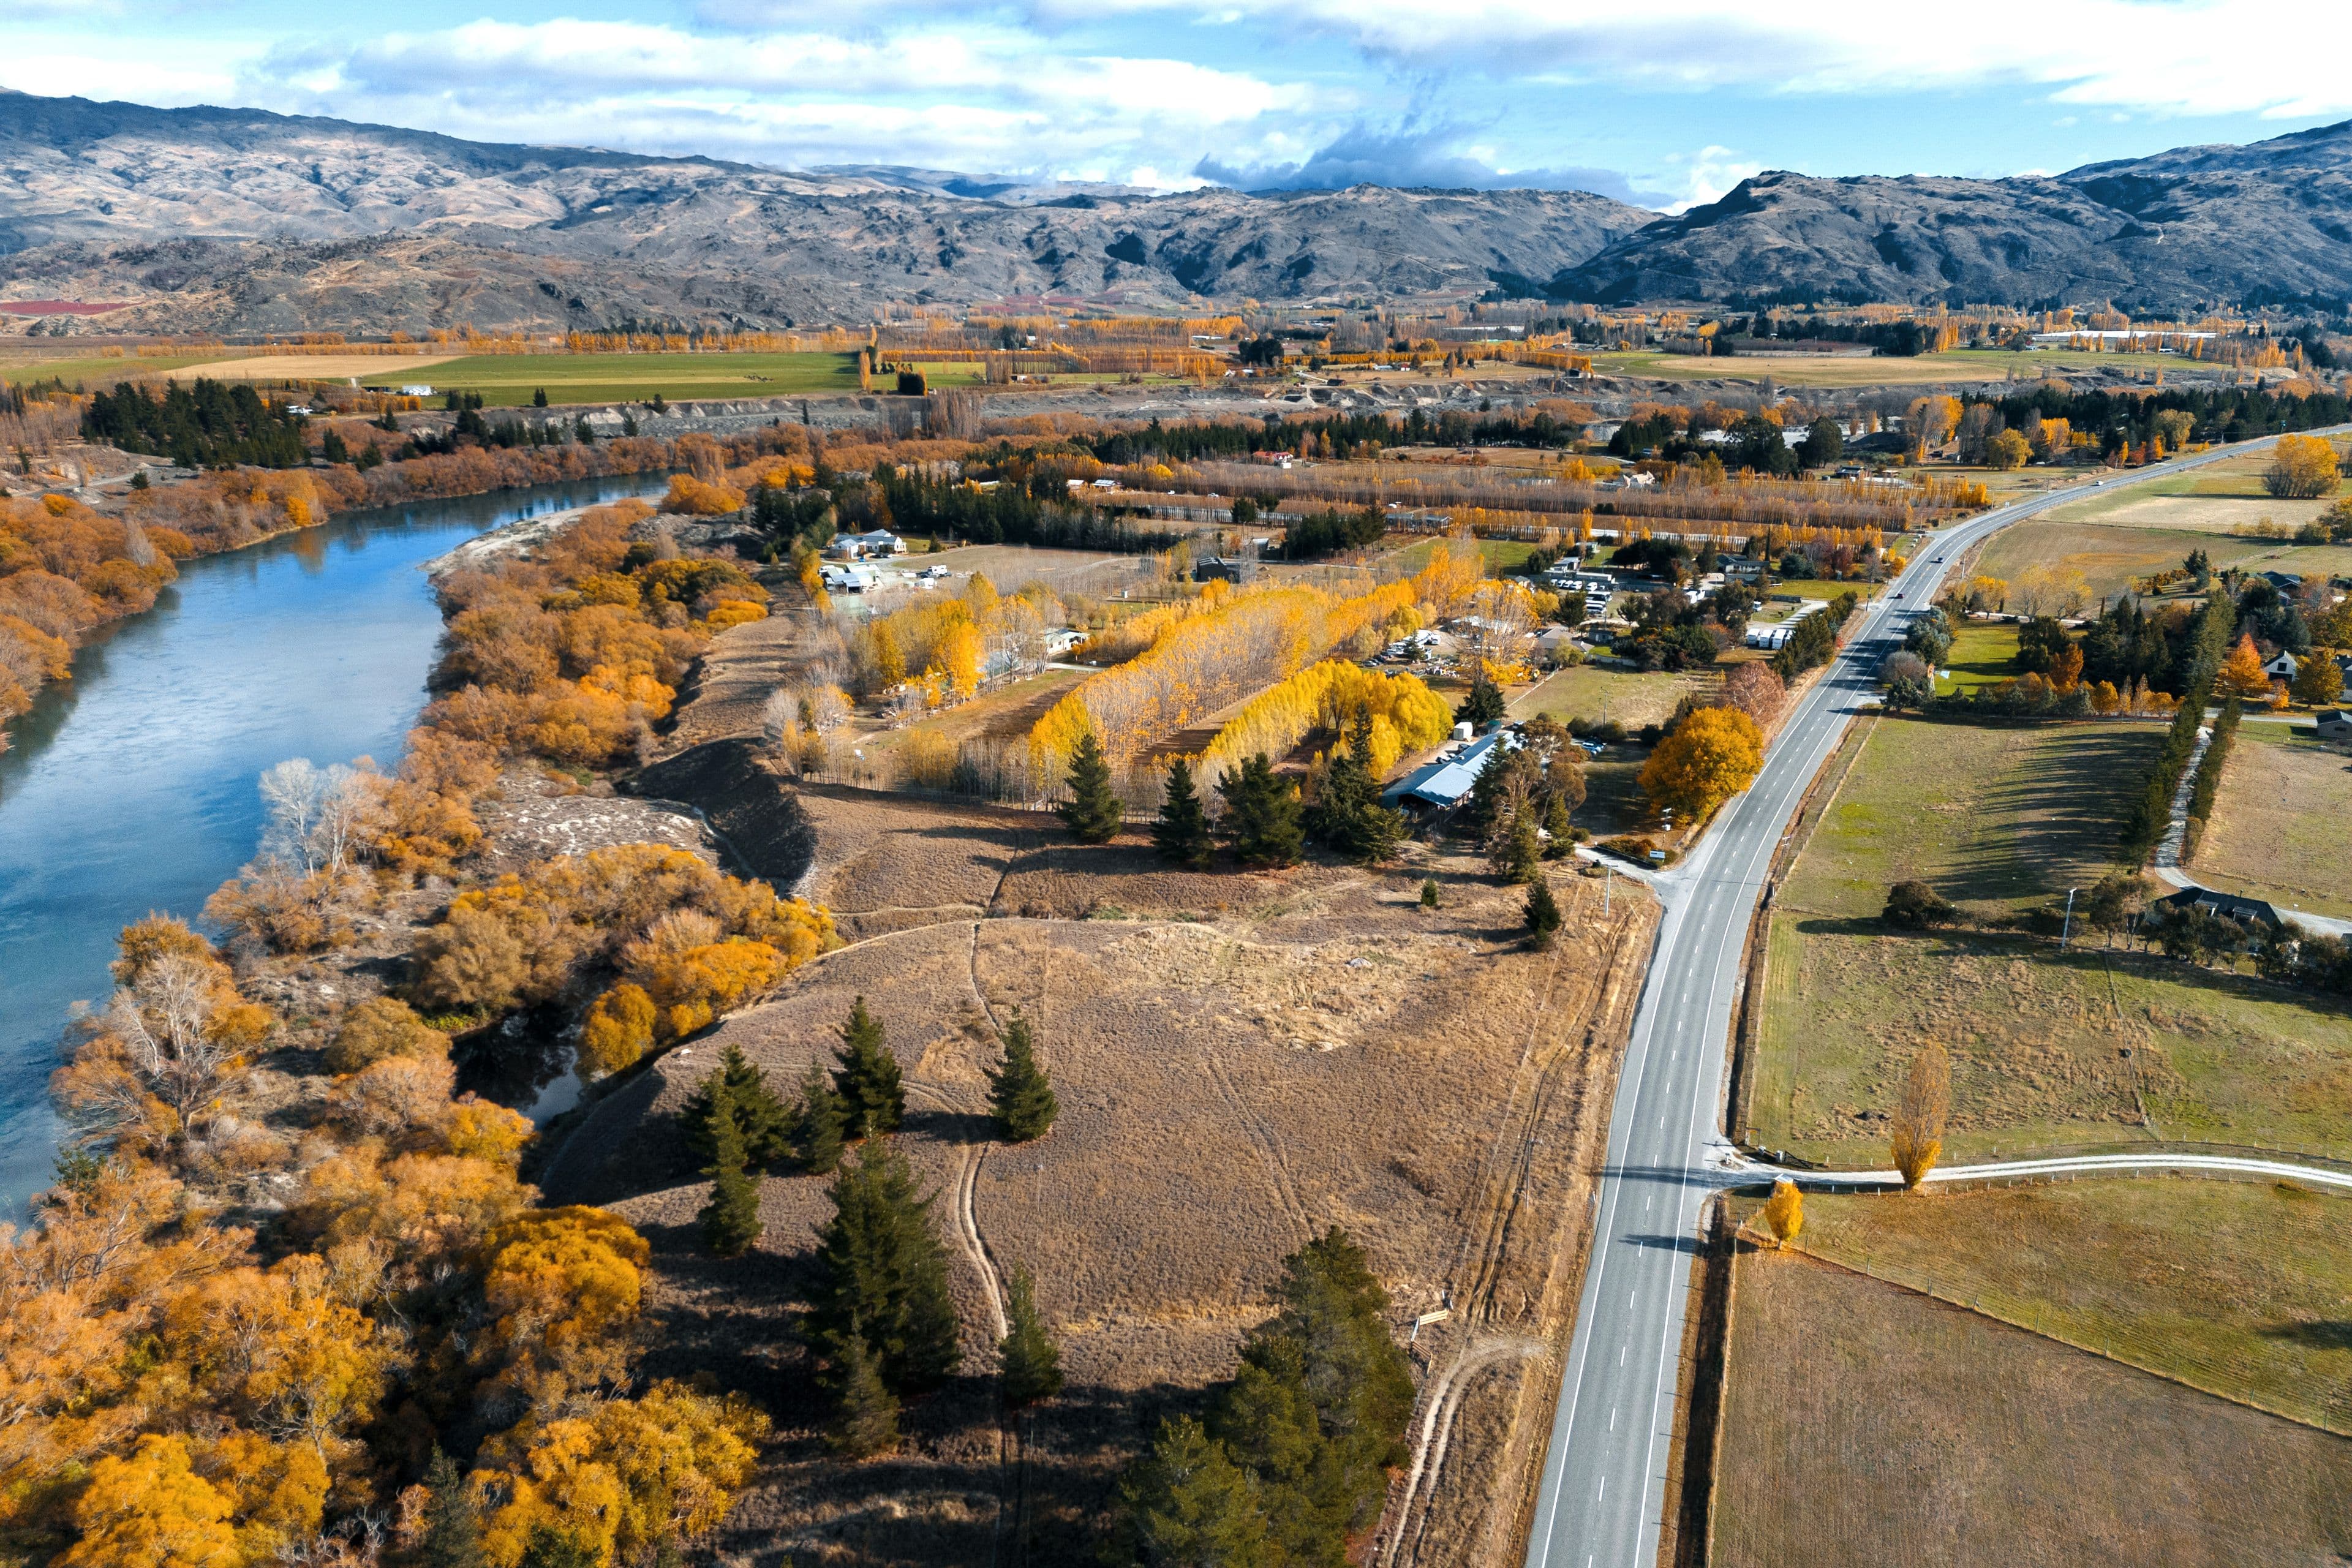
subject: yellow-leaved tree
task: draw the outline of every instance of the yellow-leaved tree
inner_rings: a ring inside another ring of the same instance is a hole
[[[1776,1182],[1769,1198],[1761,1211],[1761,1217],[1776,1241],[1784,1246],[1796,1238],[1803,1227],[1804,1218],[1801,1194],[1791,1180],[1782,1179]]]
[[[2261,700],[2267,698],[2270,691],[2270,679],[2252,636],[2242,636],[2221,667],[2216,680],[2216,695],[2238,697],[2242,699]]]
[[[73,1513],[79,1538],[58,1561],[65,1568],[241,1568],[243,1557],[229,1521],[232,1500],[194,1472],[190,1448],[183,1436],[143,1434],[131,1456],[101,1458],[93,1467]]]
[[[1656,806],[1675,809],[1686,822],[1699,817],[1748,784],[1761,767],[1762,734],[1753,719],[1737,708],[1713,707],[1694,711],[1657,746],[1637,777],[1641,789]]]
[[[2333,496],[2339,483],[2339,463],[2333,447],[2322,437],[2289,434],[2279,437],[2274,445],[2272,465],[2264,475],[2264,487],[2272,496],[2283,498],[2314,499]]]

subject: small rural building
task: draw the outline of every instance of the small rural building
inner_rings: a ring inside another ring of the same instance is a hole
[[[1491,752],[1498,746],[1516,750],[1521,742],[1517,733],[1500,729],[1478,739],[1454,744],[1447,752],[1391,784],[1381,795],[1382,804],[1419,816],[1454,809],[1466,797]]]
[[[1761,588],[1766,583],[1769,563],[1762,560],[1741,557],[1726,557],[1722,563],[1723,573],[1728,581],[1738,582]]]
[[[837,533],[827,549],[827,553],[845,560],[854,560],[870,557],[903,555],[907,546],[902,539],[886,530],[876,530],[863,533]]]
[[[2352,742],[2352,712],[2342,710],[2331,710],[2319,712],[2316,716],[2316,731],[2321,740],[2332,742]]]
[[[2299,662],[2290,651],[2282,650],[2277,656],[2263,666],[2265,673],[2276,678],[2292,680],[2299,671]]]
[[[2260,925],[2272,930],[2282,929],[2284,922],[2273,905],[2266,901],[2199,887],[2190,887],[2158,901],[2158,907],[2175,910],[2200,909],[2210,914],[2243,925]]]
[[[1192,581],[1199,583],[1221,581],[1239,585],[1251,581],[1255,574],[1259,563],[1251,560],[1236,557],[1208,556],[1195,563],[1192,573]]]

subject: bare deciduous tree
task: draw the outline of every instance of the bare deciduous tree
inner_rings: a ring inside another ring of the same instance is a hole
[[[1948,1057],[1942,1044],[1931,1041],[1916,1054],[1910,1064],[1893,1124],[1891,1144],[1894,1160],[1906,1189],[1916,1189],[1941,1155],[1941,1141],[1950,1109],[1950,1068]]]

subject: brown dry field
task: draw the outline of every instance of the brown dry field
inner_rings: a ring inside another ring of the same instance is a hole
[[[1097,848],[1071,845],[1050,816],[839,789],[801,789],[817,849],[807,890],[834,907],[851,944],[803,968],[782,993],[618,1084],[574,1123],[539,1176],[554,1200],[604,1203],[636,1224],[655,1244],[654,1309],[670,1327],[663,1370],[708,1370],[776,1414],[781,1440],[717,1544],[727,1562],[777,1563],[1090,1563],[1118,1474],[1165,1414],[1194,1408],[1268,1306],[1280,1257],[1332,1222],[1360,1239],[1392,1296],[1398,1331],[1450,1295],[1457,1314],[1412,1347],[1424,1397],[1410,1429],[1417,1464],[1399,1478],[1382,1533],[1400,1563],[1477,1565],[1513,1558],[1546,1434],[1585,1242],[1583,1217],[1605,1144],[1607,1093],[1647,955],[1654,908],[1630,899],[1603,924],[1597,883],[1558,876],[1569,929],[1552,954],[1519,943],[1519,900],[1471,860],[1426,855],[1383,871],[1315,865],[1281,874],[1167,872],[1134,836]],[[719,1049],[738,1044],[785,1088],[834,1047],[835,1027],[862,994],[883,1022],[909,1088],[902,1147],[937,1198],[965,1333],[966,1373],[908,1410],[901,1452],[864,1467],[828,1459],[812,1426],[819,1405],[790,1322],[806,1296],[814,1234],[827,1209],[822,1179],[769,1177],[762,1189],[765,1238],[750,1258],[714,1261],[696,1243],[693,1216],[707,1194],[679,1141],[675,1114]],[[1024,1461],[1008,1461],[985,1370],[998,1311],[992,1281],[1016,1261],[1029,1267],[1063,1353],[1069,1388],[1027,1424]],[[1034,1021],[1063,1110],[1048,1138],[1016,1149],[989,1142],[982,1065],[994,1058],[993,1029],[1015,1005]],[[1446,890],[1439,910],[1418,908],[1419,883],[1433,873]]]
[[[2169,1382],[1928,1297],[1796,1254],[1748,1253],[1735,1264],[1731,1351],[1714,1507],[1711,1561],[1719,1568],[2206,1568],[2336,1563],[2352,1546],[2352,1442]]]
[[[2352,917],[2352,853],[2346,847],[2346,826],[2352,822],[2352,757],[2307,740],[2263,740],[2250,733],[2264,727],[2248,725],[2228,758],[2211,818],[2192,858],[2194,874],[2210,885],[2332,917]]]
[[[793,678],[806,662],[804,632],[795,615],[773,614],[767,618],[730,628],[718,635],[698,662],[690,686],[681,695],[673,726],[661,743],[665,754],[731,735],[758,735],[761,727],[761,710],[772,691]]]
[[[334,380],[382,376],[444,363],[462,356],[455,354],[383,355],[323,353],[312,355],[267,355],[216,361],[169,373],[169,379],[192,381],[195,379],[257,381],[301,380]]]

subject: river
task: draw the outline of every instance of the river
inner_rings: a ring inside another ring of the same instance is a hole
[[[73,1002],[103,1002],[117,931],[152,910],[195,918],[207,896],[254,854],[261,826],[258,773],[292,755],[324,763],[369,755],[389,769],[425,699],[424,683],[442,626],[421,565],[469,536],[548,511],[658,490],[661,481],[641,477],[586,481],[356,513],[245,550],[188,562],[152,610],[106,627],[79,652],[72,679],[47,687],[35,708],[7,727],[12,748],[0,755],[0,1218],[12,1217],[49,1180],[59,1128],[44,1092]]]

